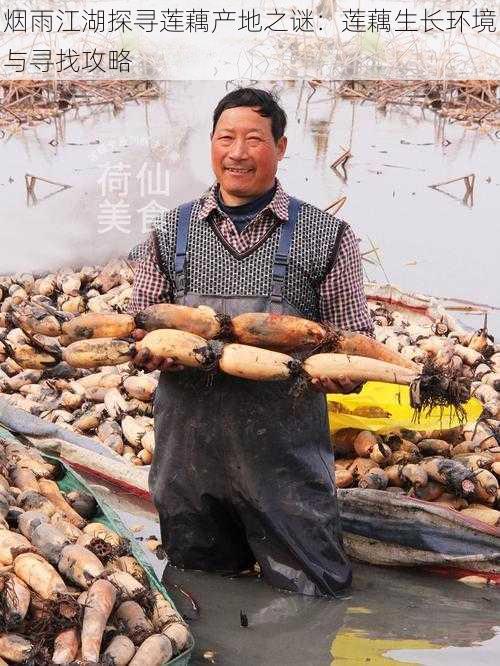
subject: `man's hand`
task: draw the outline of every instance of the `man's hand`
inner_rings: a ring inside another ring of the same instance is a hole
[[[172,372],[183,370],[184,366],[177,364],[173,358],[166,358],[155,356],[148,349],[144,349],[137,352],[132,361],[135,366],[148,372],[152,372],[158,369],[161,371]],[[147,333],[142,329],[135,329],[132,333],[132,337],[137,341],[141,340]]]
[[[359,393],[364,385],[364,382],[354,381],[345,375],[340,377],[335,381],[332,380],[326,377],[316,378],[312,379],[311,384],[312,389],[321,393],[333,393],[342,394]]]

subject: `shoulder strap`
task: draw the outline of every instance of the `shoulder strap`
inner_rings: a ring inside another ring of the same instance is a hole
[[[186,282],[185,269],[187,246],[189,229],[191,214],[194,203],[194,201],[182,204],[179,208],[179,213],[177,227],[175,261],[175,272],[174,276],[175,286],[175,296],[178,298],[185,296],[186,286]]]
[[[280,238],[279,245],[275,256],[272,273],[272,284],[270,298],[271,303],[270,306],[271,312],[281,310],[281,304],[283,300],[283,292],[287,271],[290,251],[292,244],[294,232],[298,219],[301,206],[303,202],[290,196],[289,202],[288,215],[288,220],[281,225]]]
[[[344,220],[339,220],[339,224],[336,236],[335,237],[333,249],[331,255],[328,260],[327,264],[322,277],[320,278],[319,283],[323,281],[333,268],[337,261],[340,249],[341,244],[346,230],[347,224]]]

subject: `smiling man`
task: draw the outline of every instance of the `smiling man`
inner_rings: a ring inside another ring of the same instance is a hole
[[[359,388],[347,377],[337,383],[324,379],[298,398],[291,397],[287,382],[256,382],[218,374],[207,388],[202,373],[138,354],[136,365],[162,371],[155,399],[155,451],[150,474],[150,488],[159,514],[162,537],[171,565],[233,574],[251,568],[257,560],[264,578],[277,587],[304,594],[333,596],[351,582],[351,568],[343,550],[333,473],[333,462],[324,392],[352,392]],[[372,329],[362,285],[361,257],[354,234],[345,222],[286,194],[275,175],[286,150],[286,115],[273,96],[262,90],[244,87],[227,94],[214,110],[210,157],[217,182],[199,198],[162,215],[139,263],[134,285],[133,306],[135,313],[157,302],[173,302],[192,306],[206,305],[231,316],[246,312],[271,312],[295,315],[370,334]]]

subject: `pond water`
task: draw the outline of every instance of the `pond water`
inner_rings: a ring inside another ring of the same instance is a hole
[[[337,599],[329,601],[298,596],[274,590],[259,578],[234,578],[168,569],[166,585],[180,611],[188,617],[196,643],[191,663],[197,666],[212,664],[219,666],[254,665],[271,666],[359,666],[365,664],[369,666],[497,666],[500,652],[500,596],[498,588],[473,588],[445,578],[408,570],[377,567],[354,563],[354,578],[352,590]],[[152,506],[127,495],[99,486],[103,498],[117,510],[125,523],[139,537],[159,536],[159,527]],[[150,561],[160,578],[166,564],[147,551]],[[240,610],[248,617],[248,628],[241,627]],[[199,610],[195,613],[190,598],[194,600]]]
[[[434,114],[411,107],[378,108],[373,104],[338,99],[328,87],[313,89],[305,82],[283,82],[276,85],[288,115],[288,150],[278,174],[287,191],[324,209],[344,194],[348,198],[339,215],[348,221],[362,239],[362,251],[379,248],[380,265],[374,253],[367,256],[378,265],[365,264],[367,278],[384,283],[388,280],[406,290],[500,305],[497,275],[497,257],[500,246],[500,142],[494,135],[441,121]],[[217,100],[233,85],[220,82],[166,82],[161,98],[145,103],[127,103],[119,113],[101,105],[68,113],[55,123],[24,128],[0,143],[0,194],[2,202],[2,243],[0,247],[0,274],[16,270],[39,271],[70,264],[95,263],[127,251],[145,236],[148,206],[170,207],[200,194],[212,181],[209,154],[210,117]],[[121,227],[106,231],[111,176],[121,173]],[[36,175],[71,187],[44,199],[57,189],[53,184],[36,183],[37,205],[27,205],[25,173]],[[473,206],[462,203],[465,187],[463,180],[444,187],[446,194],[428,186],[475,173]],[[329,166],[348,147],[353,155],[347,164],[346,181]],[[491,329],[500,336],[500,311],[489,316]],[[478,326],[481,320],[477,315],[470,323]]]

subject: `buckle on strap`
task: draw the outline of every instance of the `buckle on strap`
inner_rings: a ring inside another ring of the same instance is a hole
[[[275,259],[272,272],[272,277],[273,281],[284,282],[287,273],[288,263],[288,257],[282,255],[278,255]]]
[[[283,299],[284,277],[278,277],[274,276],[271,288],[270,298],[271,302],[276,303],[281,303]]]
[[[278,266],[286,266],[288,262],[288,255],[277,252],[275,256],[274,264]]]
[[[186,277],[184,272],[178,272],[180,273],[176,273],[174,280],[175,284],[176,292],[178,294],[182,294],[185,292],[186,286]]]

